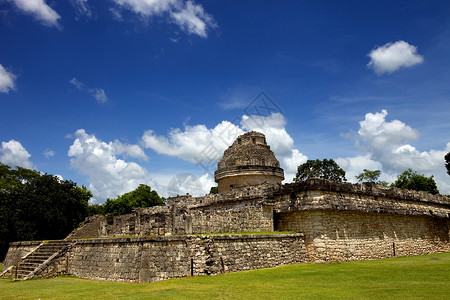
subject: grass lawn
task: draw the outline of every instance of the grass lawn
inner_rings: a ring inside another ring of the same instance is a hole
[[[450,252],[416,257],[407,257],[370,261],[330,264],[298,264],[269,269],[257,270],[212,276],[189,277],[169,280],[148,284],[137,284],[97,281],[68,277],[13,282],[9,279],[0,279],[0,299],[177,299],[298,299],[302,298],[319,299],[450,299]]]

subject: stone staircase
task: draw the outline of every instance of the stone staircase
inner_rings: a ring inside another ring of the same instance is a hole
[[[95,215],[93,216],[87,217],[83,224],[84,225],[76,229],[65,238],[65,240],[79,239],[90,238],[95,238],[99,237],[100,233],[99,233],[101,221],[105,219],[105,217],[100,215]]]
[[[37,272],[49,264],[53,258],[57,256],[64,251],[74,242],[71,241],[64,240],[60,241],[49,241],[41,245],[36,249],[32,252],[23,258],[19,263],[17,269],[14,265],[9,272],[9,276],[10,276],[14,279],[29,279],[34,277]]]

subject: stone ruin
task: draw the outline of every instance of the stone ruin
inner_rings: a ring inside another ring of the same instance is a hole
[[[249,132],[238,137],[234,143],[225,151],[223,157],[218,163],[218,168],[215,172],[215,180],[218,184],[218,193],[225,193],[234,188],[247,186],[264,183],[275,184],[280,184],[284,178],[284,172],[274,154],[270,149],[263,134],[258,132]]]
[[[267,144],[263,133],[249,132],[241,136],[226,150],[215,174],[219,193],[196,197],[188,195],[168,198],[165,206],[134,209],[132,213],[119,216],[95,216],[87,218],[83,226],[74,231],[64,241],[11,242],[4,266],[5,270],[2,275],[22,279],[70,274],[80,277],[94,279],[145,283],[177,277],[215,274],[306,262],[349,261],[424,254],[450,251],[450,199],[446,196],[379,186],[369,182],[361,184],[342,183],[316,178],[296,183],[282,184],[284,176],[277,160]]]

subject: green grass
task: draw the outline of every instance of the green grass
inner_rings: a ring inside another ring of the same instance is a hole
[[[357,262],[328,264],[298,264],[269,269],[257,270],[212,276],[191,277],[175,279],[148,284],[137,284],[97,281],[68,277],[13,282],[8,279],[0,279],[0,299],[166,299],[298,299],[302,298],[313,299],[449,299],[450,291],[450,253],[432,255]]]

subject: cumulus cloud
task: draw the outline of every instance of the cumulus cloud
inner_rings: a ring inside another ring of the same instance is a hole
[[[439,188],[441,188],[441,192],[450,193],[450,186],[444,166],[444,155],[450,151],[450,141],[443,150],[437,150],[433,149],[426,151],[420,151],[410,144],[419,138],[419,132],[399,120],[386,121],[387,113],[386,109],[379,112],[366,114],[364,120],[360,121],[360,127],[354,138],[358,146],[367,153],[367,155],[353,158],[340,158],[336,160],[343,169],[350,173],[349,180],[354,180],[354,176],[360,174],[364,168],[369,169],[381,169],[387,178],[381,178],[379,179],[392,182],[398,174],[409,168],[411,168],[419,173],[429,176],[434,175]]]
[[[373,69],[377,75],[381,75],[385,73],[392,73],[398,70],[403,67],[410,67],[419,64],[423,62],[423,56],[417,54],[417,49],[415,46],[411,45],[404,41],[401,40],[394,43],[388,43],[382,46],[376,48],[371,51],[368,55],[370,57],[370,61],[367,66]]]
[[[26,168],[32,168],[32,163],[28,160],[31,156],[25,148],[23,147],[21,143],[15,140],[11,140],[7,142],[2,142],[2,146],[0,149],[0,161],[5,164],[10,165],[8,166],[14,167],[18,166]]]
[[[59,14],[49,6],[48,6],[44,0],[13,0],[14,4],[21,10],[26,13],[31,15],[38,20],[45,26],[52,26],[60,28],[58,21],[61,18]]]
[[[140,184],[148,184],[154,188],[153,182],[146,169],[134,162],[126,161],[118,156],[125,154],[131,157],[148,159],[138,145],[129,145],[116,141],[107,143],[102,141],[93,135],[87,133],[82,129],[78,129],[74,135],[75,139],[68,152],[71,167],[75,169],[80,173],[88,177],[90,182],[89,188],[92,192],[97,201],[116,197],[134,189]]]
[[[113,143],[112,141],[112,146],[113,146],[117,155],[124,155],[128,157],[131,157],[139,159],[144,161],[148,161],[149,159],[147,155],[145,154],[143,150],[139,145],[125,144],[117,140],[116,139]]]
[[[150,148],[158,153],[178,157],[184,160],[195,163],[207,163],[214,168],[226,149],[231,145],[238,135],[240,135],[247,131],[258,131],[264,133],[268,142],[286,173],[285,177],[287,181],[291,181],[295,174],[297,166],[307,160],[307,157],[298,150],[294,148],[294,142],[292,138],[285,129],[286,121],[283,115],[279,113],[273,113],[268,116],[246,115],[242,116],[238,125],[224,120],[213,128],[208,128],[204,125],[185,126],[184,130],[178,129],[173,129],[169,132],[168,137],[157,135],[154,131],[150,130],[146,131],[142,137],[142,145],[146,148]]]
[[[207,128],[205,125],[185,126],[183,132],[180,128],[173,129],[168,133],[168,137],[157,135],[154,131],[150,130],[143,133],[142,140],[142,145],[146,148],[150,148],[160,154],[178,157],[184,160],[195,163],[202,162],[210,162],[217,161],[223,153],[223,152],[234,140],[237,136],[243,133],[243,130],[236,125],[228,121],[223,121],[213,128]]]
[[[0,64],[0,92],[4,93],[8,93],[10,89],[11,90],[14,90],[15,88],[15,83],[16,75],[8,71]]]
[[[145,17],[162,16],[168,15],[171,21],[177,25],[183,30],[189,34],[194,34],[206,38],[207,36],[207,29],[217,26],[212,16],[205,12],[202,6],[191,1],[173,0],[114,0],[119,8],[126,9]],[[123,16],[118,9],[111,9],[111,11],[117,20],[122,20]]]
[[[105,92],[102,88],[93,88],[85,87],[84,83],[74,77],[70,81],[69,79],[69,83],[79,90],[82,91],[86,92],[93,96],[97,101],[99,104],[103,104],[107,102],[108,98]]]

